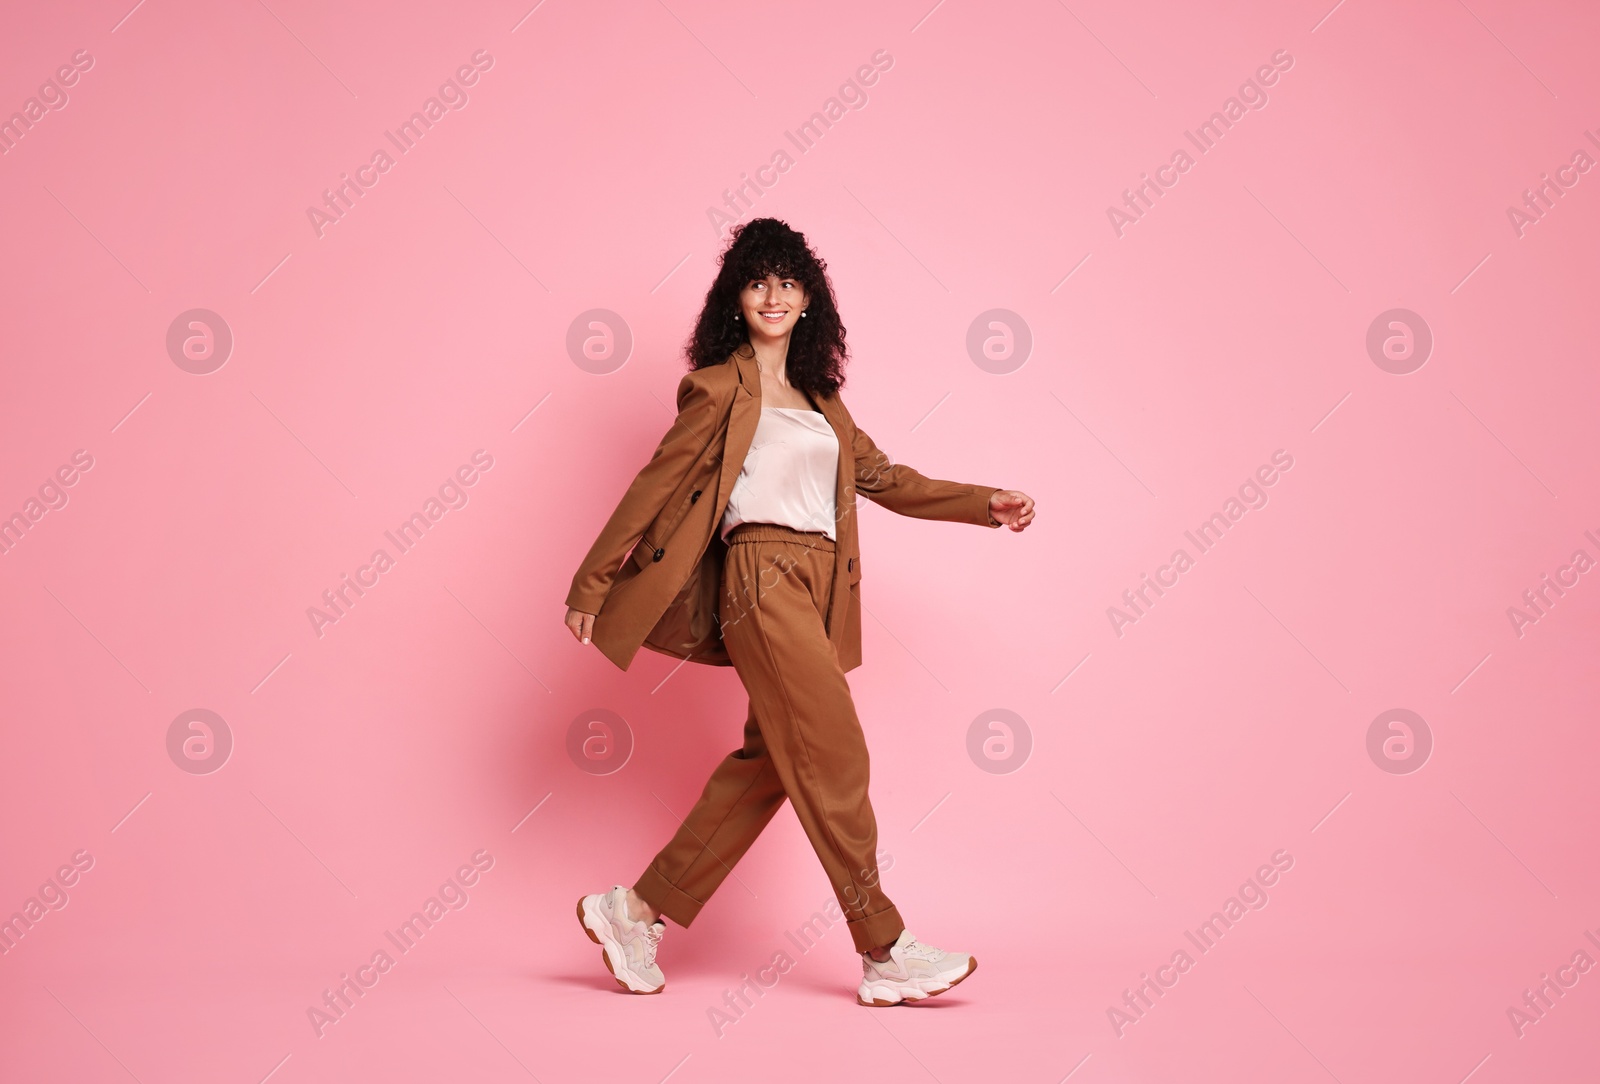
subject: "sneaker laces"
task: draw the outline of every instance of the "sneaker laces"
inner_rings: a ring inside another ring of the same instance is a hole
[[[932,961],[943,955],[942,951],[918,941],[913,937],[908,939],[902,950],[906,956]]]
[[[646,927],[644,951],[645,966],[649,967],[654,966],[656,953],[665,929],[664,924],[652,923]]]

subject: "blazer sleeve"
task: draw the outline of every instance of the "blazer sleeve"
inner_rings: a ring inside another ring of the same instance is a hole
[[[1000,524],[992,520],[989,511],[989,497],[1001,487],[982,486],[928,478],[907,465],[892,463],[865,431],[856,426],[852,419],[856,489],[875,502],[898,514],[916,518],[969,523],[998,528]]]
[[[674,489],[706,451],[715,432],[718,415],[715,399],[700,371],[687,373],[678,384],[677,395],[678,415],[644,467],[638,472],[574,575],[565,604],[581,612],[597,615],[621,564],[669,498]]]

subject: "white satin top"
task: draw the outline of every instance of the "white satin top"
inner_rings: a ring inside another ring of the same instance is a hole
[[[748,453],[732,489],[719,530],[724,540],[733,527],[744,522],[774,523],[806,531],[819,531],[835,542],[835,519],[839,441],[824,414],[808,408],[763,407]]]

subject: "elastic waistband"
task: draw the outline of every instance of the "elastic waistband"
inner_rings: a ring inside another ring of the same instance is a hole
[[[757,522],[744,522],[733,527],[725,540],[729,546],[740,543],[766,541],[794,542],[827,552],[835,551],[835,542],[822,532],[805,531],[782,525]]]

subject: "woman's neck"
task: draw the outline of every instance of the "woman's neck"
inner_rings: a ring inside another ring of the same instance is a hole
[[[774,344],[758,346],[753,342],[749,344],[763,378],[772,380],[780,386],[787,387],[788,383],[786,367],[788,340],[786,336],[782,341]]]

